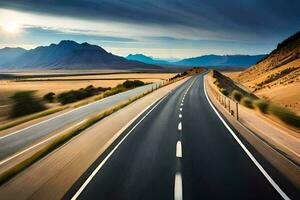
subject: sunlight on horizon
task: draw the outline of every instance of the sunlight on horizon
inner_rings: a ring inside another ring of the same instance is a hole
[[[8,23],[6,23],[2,24],[2,28],[5,32],[13,34],[16,33],[18,33],[20,29],[20,25],[18,23],[10,22]]]

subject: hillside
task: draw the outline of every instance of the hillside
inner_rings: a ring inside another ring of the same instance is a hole
[[[21,55],[26,52],[26,50],[22,48],[12,48],[6,47],[2,49],[0,49],[0,65],[3,64],[4,64],[11,61],[15,59]]]
[[[278,44],[277,48],[270,53],[267,57],[251,67],[247,69],[238,75],[232,76],[231,78],[247,87],[251,91],[258,96],[268,99],[281,105],[289,108],[293,110],[298,113],[300,113],[300,97],[299,93],[300,83],[300,31],[282,42]]]
[[[208,66],[219,67],[234,66],[247,67],[252,65],[266,56],[266,55],[216,55],[207,55],[203,56],[185,59],[174,63],[172,63],[176,65],[187,66]]]
[[[41,46],[26,52],[16,58],[5,64],[2,64],[2,68],[17,69],[38,69],[42,70],[47,69],[103,69],[107,68],[126,69],[161,69],[161,67],[136,61],[130,61],[122,57],[117,56],[107,52],[102,48],[96,45],[92,45],[87,43],[80,44],[73,41],[62,41],[58,44],[52,44],[49,46]]]

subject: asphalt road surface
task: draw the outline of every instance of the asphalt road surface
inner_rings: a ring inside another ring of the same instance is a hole
[[[177,88],[147,111],[121,135],[121,136],[90,168],[73,186],[65,196],[66,199],[76,199],[135,200],[140,199],[144,200],[201,199],[299,199],[299,192],[274,168],[265,160],[244,140],[237,133],[234,137],[229,130],[236,132],[233,128],[225,126],[226,121],[222,122],[208,101],[203,88],[203,74],[192,78]]]
[[[63,128],[70,125],[75,124],[89,115],[100,112],[112,106],[120,103],[129,99],[130,98],[141,94],[148,90],[152,89],[152,87],[157,86],[154,84],[144,86],[140,87],[124,92],[114,95],[92,103],[78,108],[41,122],[33,125],[29,127],[13,133],[6,136],[0,137],[0,160],[4,159],[10,155],[15,153],[29,146],[36,141],[40,140],[47,137],[47,135],[55,131]]]

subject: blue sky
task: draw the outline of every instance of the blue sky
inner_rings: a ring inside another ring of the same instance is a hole
[[[300,26],[299,1],[289,0],[231,0],[226,1],[216,0],[116,0],[62,0],[58,1],[40,0],[0,0],[0,47],[11,46],[20,46],[28,49],[41,45],[47,45],[67,39],[79,42],[87,42],[103,46],[107,51],[124,56],[131,53],[141,53],[160,58],[179,58],[192,57],[207,54],[261,54],[270,52],[283,39],[298,31]]]

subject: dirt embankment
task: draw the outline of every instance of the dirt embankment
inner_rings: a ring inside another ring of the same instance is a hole
[[[295,112],[300,115],[300,94],[299,90],[300,86],[300,32],[299,32],[289,38],[278,44],[277,48],[270,53],[266,58],[259,62],[257,64],[238,74],[236,73],[223,73],[238,83],[244,86],[251,92],[257,96],[273,102],[289,109]]]

